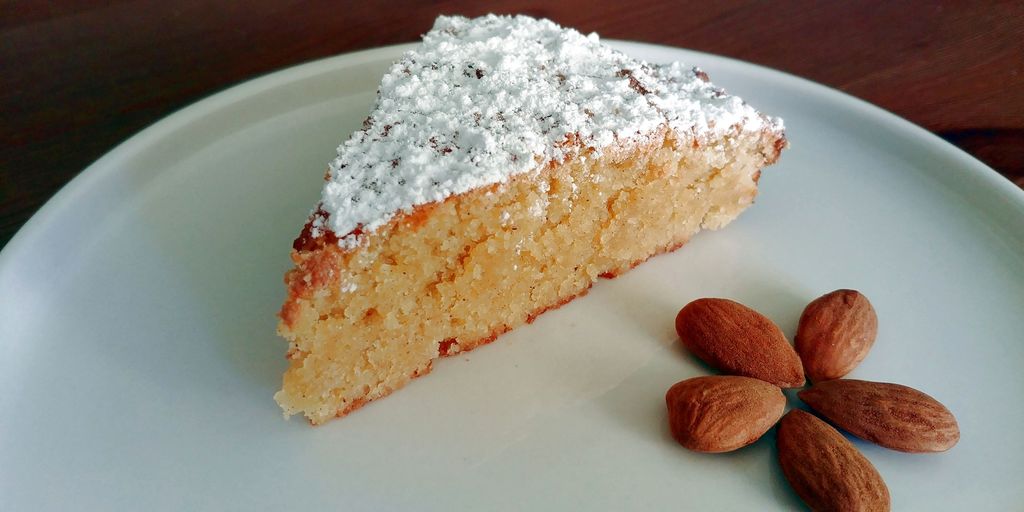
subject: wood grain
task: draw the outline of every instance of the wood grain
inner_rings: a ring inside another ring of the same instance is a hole
[[[78,172],[126,138],[181,107],[237,83],[280,68],[343,52],[415,40],[429,28],[436,14],[528,13],[611,38],[651,42],[722,54],[776,68],[833,86],[901,115],[958,145],[1024,187],[1024,2],[889,2],[741,1],[708,2],[602,1],[525,2],[502,0],[484,4],[467,1],[251,1],[247,2],[182,0],[54,1],[6,1],[0,8],[0,87],[0,141],[0,247],[47,200]]]

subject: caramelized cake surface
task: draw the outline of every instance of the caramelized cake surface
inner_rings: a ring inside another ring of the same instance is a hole
[[[320,203],[293,249],[295,268],[286,275],[289,296],[280,313],[279,333],[288,340],[290,365],[276,399],[287,414],[303,413],[316,425],[389,393],[430,370],[434,358],[473,348],[586,292],[599,276],[615,276],[653,255],[679,247],[700,230],[724,227],[754,200],[761,168],[775,161],[786,144],[780,120],[769,118],[710,84],[703,72],[677,64],[653,65],[631,59],[590,37],[532,18],[488,16],[476,19],[440,17],[420,47],[405,54],[384,77],[373,112],[332,161]]]

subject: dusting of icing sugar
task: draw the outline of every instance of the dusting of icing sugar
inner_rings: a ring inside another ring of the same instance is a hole
[[[639,139],[665,125],[675,130],[709,138],[733,130],[761,131],[768,123],[781,130],[781,121],[762,116],[740,100],[711,85],[701,71],[681,64],[655,65],[635,60],[600,43],[597,34],[584,35],[542,19],[489,15],[481,18],[439,17],[421,45],[403,55],[382,79],[375,107],[362,128],[338,148],[338,157],[332,161],[319,208],[327,215],[313,215],[311,232],[316,238],[329,229],[338,236],[338,244],[347,250],[358,246],[364,234],[382,226],[399,213],[487,185],[508,181],[509,177],[570,158],[585,150],[599,152],[619,141]]]
[[[544,215],[546,210],[547,203],[541,199],[537,199],[530,207],[528,211],[532,216],[536,217],[540,217]]]

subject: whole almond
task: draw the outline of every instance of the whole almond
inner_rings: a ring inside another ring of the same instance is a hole
[[[858,451],[850,441],[832,427],[810,414],[800,410],[791,410],[780,422],[777,435],[778,459],[785,476],[798,495],[814,511],[890,511],[890,497],[887,486],[871,462]]]
[[[705,376],[684,380],[673,385],[666,394],[670,428],[673,436],[680,444],[694,451],[715,453],[731,451],[752,444],[777,422],[784,412],[786,399],[780,388],[757,379],[738,376]]]
[[[682,342],[689,350],[706,363],[726,373],[757,378],[784,388],[803,386],[805,379],[800,359],[779,328],[771,320],[754,310],[731,300],[716,298],[703,298],[691,302],[679,311],[675,321],[675,326]]]
[[[817,383],[812,387],[801,391],[798,395],[804,402],[834,424],[856,436],[894,450],[913,453],[946,451],[958,443],[960,433],[956,419],[948,409],[929,395],[909,387],[896,384],[847,379]]]
[[[864,295],[854,290],[840,289],[827,294],[811,302],[805,309],[800,319],[795,341],[795,348],[801,359],[808,378],[813,382],[817,382],[840,378],[852,371],[867,355],[877,336],[877,316],[871,304]]]

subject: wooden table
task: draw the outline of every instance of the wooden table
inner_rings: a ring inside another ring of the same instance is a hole
[[[725,55],[784,70],[840,89],[892,111],[941,135],[1024,187],[1024,2],[826,1],[731,1],[717,2],[595,1],[527,2],[502,0],[483,7],[472,1],[310,1],[85,0],[69,1],[8,1],[0,5],[0,198],[0,247],[50,197],[81,170],[129,136],[170,113],[216,91],[279,68],[343,52],[415,40],[430,27],[437,13],[522,13],[547,17],[585,32],[596,31],[604,37],[659,43]]]

